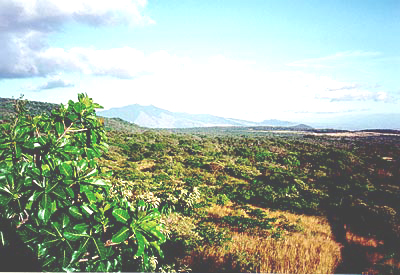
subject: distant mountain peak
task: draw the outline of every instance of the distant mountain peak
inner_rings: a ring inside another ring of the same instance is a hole
[[[276,119],[266,120],[260,123],[256,122],[237,119],[220,117],[206,114],[192,114],[180,112],[173,112],[159,108],[153,105],[144,106],[139,104],[134,104],[117,108],[112,108],[108,110],[96,112],[100,115],[106,117],[118,117],[124,120],[144,127],[157,128],[185,128],[202,127],[225,126],[292,126],[297,124],[292,122],[282,121]]]
[[[292,126],[297,124],[295,122],[283,121],[275,119],[268,119],[270,120],[265,120],[259,123],[259,125],[266,126]]]

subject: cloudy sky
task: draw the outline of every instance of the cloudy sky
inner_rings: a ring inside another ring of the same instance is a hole
[[[23,93],[26,99],[65,104],[70,99],[76,99],[79,92],[86,92],[106,109],[133,104],[152,105],[172,111],[208,114],[257,121],[274,118],[298,121],[313,117],[325,117],[344,114],[400,113],[400,1],[396,0],[245,0],[67,0],[0,0],[0,97],[17,97]]]

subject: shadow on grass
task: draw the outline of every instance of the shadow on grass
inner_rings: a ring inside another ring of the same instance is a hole
[[[399,238],[390,226],[384,216],[379,213],[375,213],[366,207],[350,207],[328,212],[328,217],[335,239],[343,245],[342,252],[342,262],[335,271],[335,273],[354,273],[381,274],[400,274],[399,247],[400,243]]]

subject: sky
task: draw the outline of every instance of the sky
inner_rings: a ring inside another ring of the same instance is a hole
[[[153,105],[170,111],[212,115],[256,121],[271,119],[306,121],[344,115],[375,114],[400,114],[400,1],[396,0],[198,0],[70,0],[0,0],[0,97],[18,98],[22,93],[26,99],[56,103],[67,103],[69,99],[77,100],[77,93],[86,93],[106,109],[134,104]]]

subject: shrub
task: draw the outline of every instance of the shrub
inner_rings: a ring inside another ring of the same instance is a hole
[[[25,115],[25,101],[16,101],[16,115],[10,123],[1,125],[0,132],[0,215],[2,222],[8,224],[11,230],[1,229],[1,248],[6,249],[14,246],[10,231],[14,232],[18,237],[33,253],[40,266],[41,271],[96,271],[149,270],[152,264],[150,260],[156,255],[163,256],[159,245],[166,240],[161,232],[160,213],[155,209],[144,208],[144,201],[135,206],[122,198],[111,198],[109,192],[110,186],[105,179],[109,173],[103,173],[96,160],[107,149],[106,136],[103,127],[96,117],[94,108],[102,108],[86,95],[78,94],[78,103],[70,100],[67,107],[61,104],[60,109],[52,111],[51,115],[45,114],[33,117]]]

